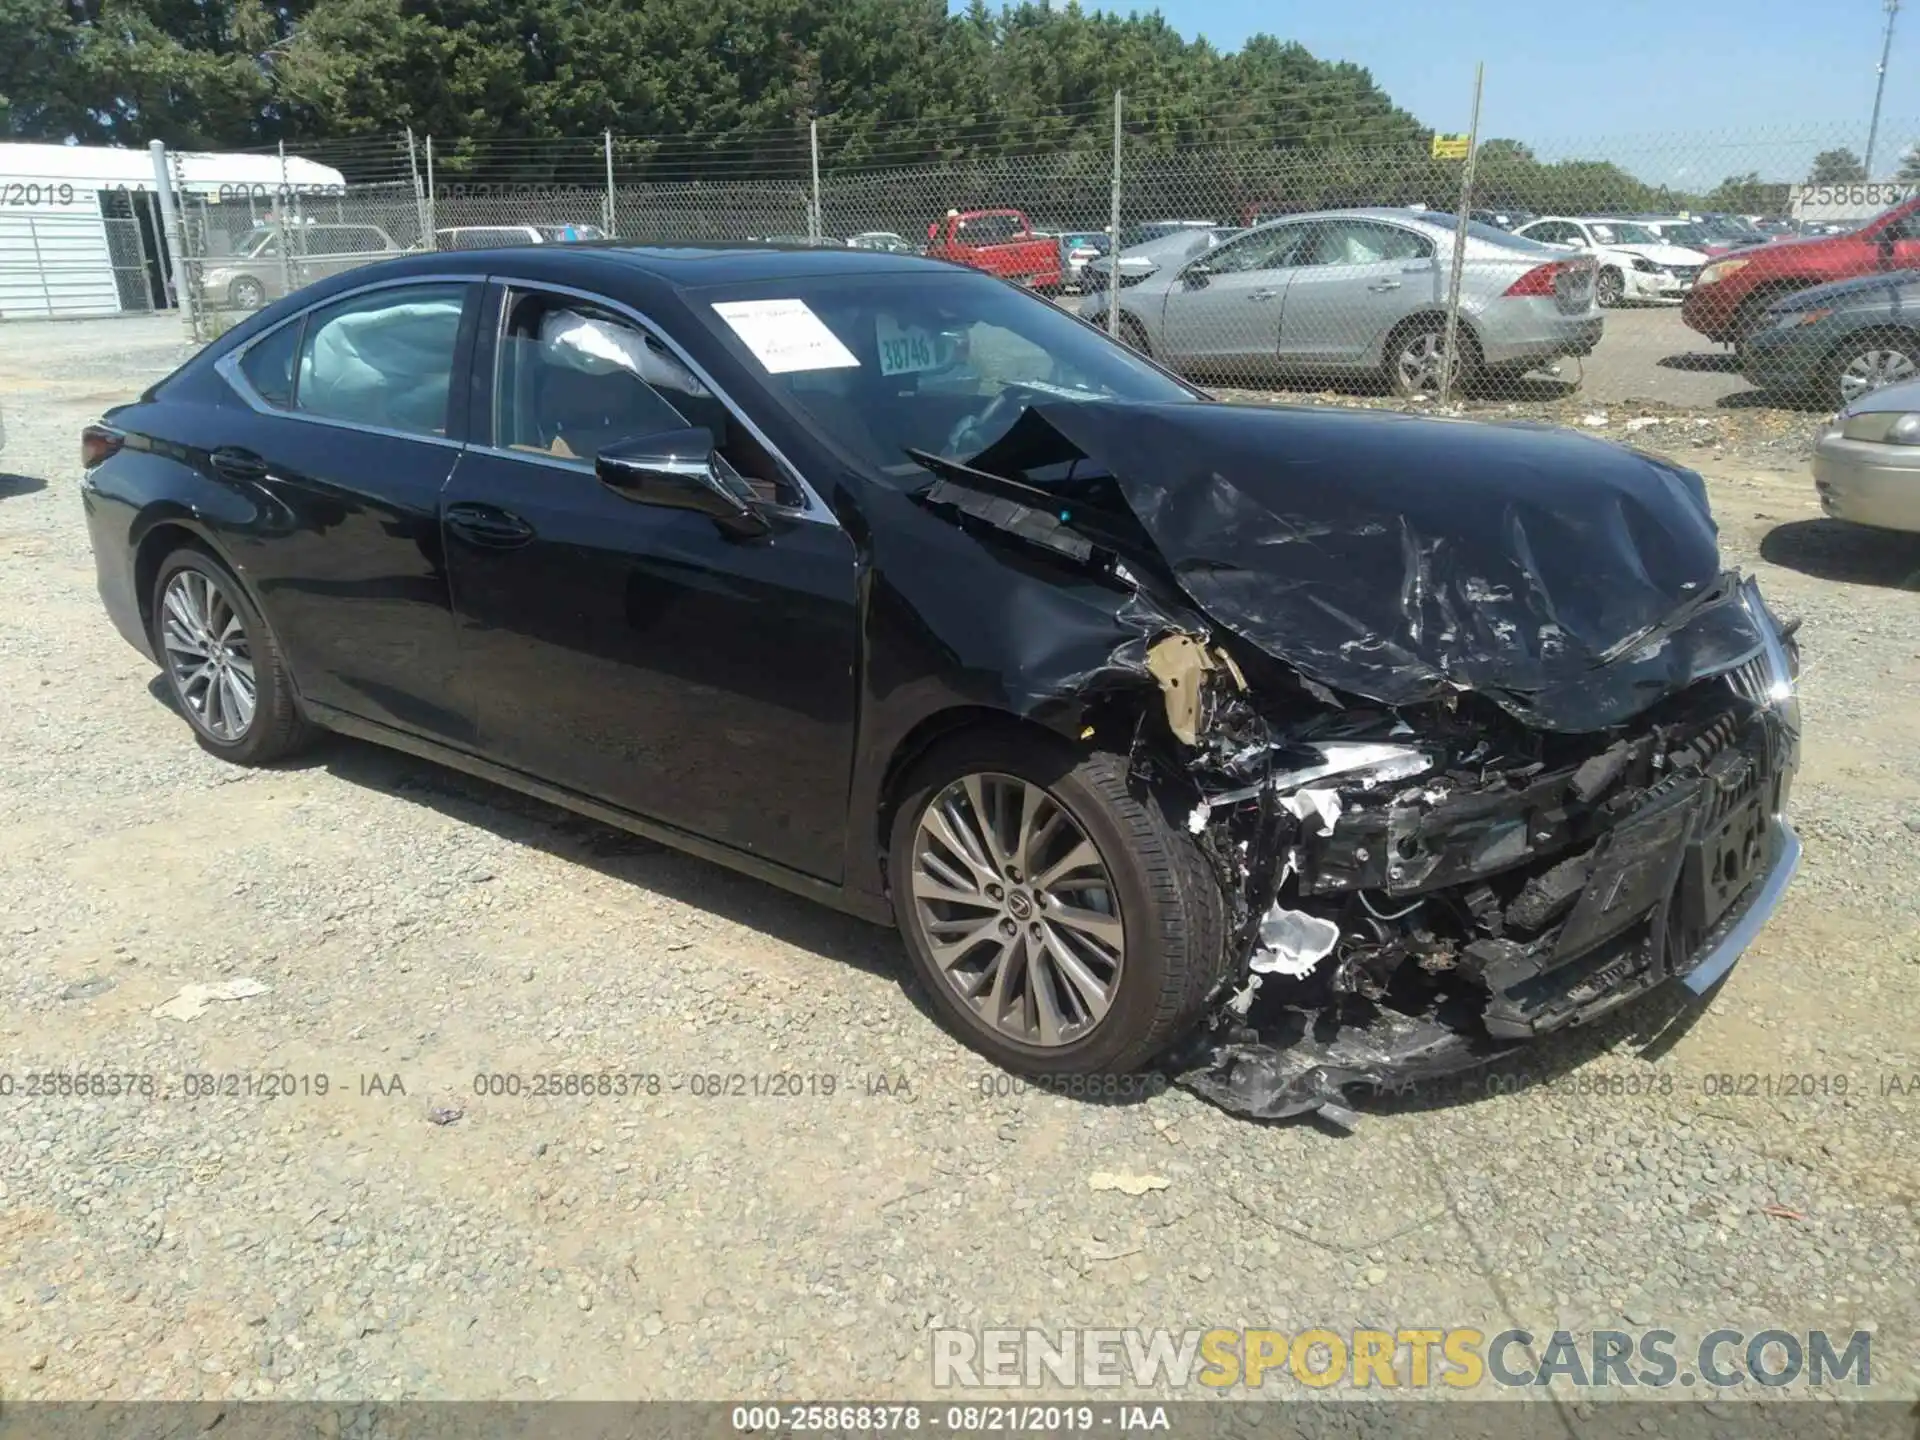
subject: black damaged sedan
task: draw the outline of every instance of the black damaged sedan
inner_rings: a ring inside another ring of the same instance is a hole
[[[1726,973],[1780,899],[1800,850],[1783,814],[1798,750],[1797,651],[1750,581],[1723,568],[1700,478],[1665,461],[1568,432],[1373,413],[1219,404],[1050,304],[983,274],[917,258],[851,251],[591,246],[414,256],[329,279],[259,313],[84,435],[84,499],[105,607],[125,637],[154,660],[201,745],[236,764],[268,764],[329,729],[422,755],[659,839],[900,930],[921,983],[956,1033],[1001,1064],[1036,1076],[1127,1072],[1158,1063],[1225,1107],[1254,1115],[1343,1114],[1343,1090],[1459,1069],[1672,980],[1703,992]]]

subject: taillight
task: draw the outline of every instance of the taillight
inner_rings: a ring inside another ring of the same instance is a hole
[[[1537,266],[1525,273],[1503,293],[1509,297],[1551,297],[1555,295],[1556,281],[1562,272],[1570,268],[1565,262],[1553,261]]]
[[[89,470],[102,463],[120,450],[124,437],[122,433],[108,426],[96,424],[85,427],[81,439],[82,467]]]

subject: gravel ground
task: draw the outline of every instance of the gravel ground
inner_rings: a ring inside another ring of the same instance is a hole
[[[153,1075],[155,1097],[0,1098],[0,1381],[8,1398],[930,1396],[929,1330],[945,1326],[1408,1326],[1874,1330],[1873,1392],[1907,1397],[1920,1377],[1915,1160],[1920,1140],[1920,539],[1851,531],[1819,518],[1805,466],[1807,415],[1612,409],[1591,429],[1677,453],[1708,475],[1731,559],[1758,570],[1777,609],[1804,620],[1806,749],[1793,809],[1808,853],[1782,912],[1708,1006],[1678,1013],[1664,998],[1451,1091],[1371,1104],[1355,1134],[1237,1121],[1176,1090],[1117,1105],[1022,1093],[948,1038],[914,1000],[892,935],[427,764],[338,739],[287,769],[240,772],[203,755],[99,609],[76,488],[78,427],[185,354],[172,321],[0,327],[0,580],[14,607],[0,634],[0,975],[0,1068]],[[604,1071],[660,1079],[660,1093],[570,1101],[474,1093],[475,1074]],[[185,985],[246,979],[266,988],[183,1020],[152,1013]],[[299,1094],[189,1096],[187,1075],[294,1075]],[[707,1096],[703,1076],[776,1072],[806,1077],[800,1096]],[[1101,1170],[1157,1175],[1167,1183],[1138,1197],[1088,1184]],[[1722,1076],[1756,1075],[1752,1095],[1723,1094]]]

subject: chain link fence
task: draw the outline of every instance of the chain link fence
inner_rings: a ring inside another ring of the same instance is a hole
[[[1540,145],[1468,135],[1331,145],[1324,116],[1308,138],[1220,118],[1129,113],[1121,96],[1105,117],[1089,106],[1056,134],[985,152],[924,137],[837,136],[830,120],[784,136],[458,143],[391,135],[300,148],[300,158],[337,168],[343,184],[181,198],[185,270],[202,339],[295,287],[397,253],[616,238],[632,242],[781,241],[936,254],[1024,283],[1203,385],[1430,406],[1442,402],[1825,407],[1920,368],[1920,219],[1898,209],[1920,192],[1907,181],[1864,182],[1843,164],[1851,126],[1687,137],[1599,137]],[[1875,275],[1836,306],[1802,301],[1813,284]],[[1889,133],[1920,135],[1920,123],[1886,122]],[[1825,249],[1779,243],[1824,235]]]

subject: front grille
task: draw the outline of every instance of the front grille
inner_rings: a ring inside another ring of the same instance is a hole
[[[1696,280],[1702,266],[1669,266],[1668,269],[1675,278],[1684,283],[1691,283]]]

